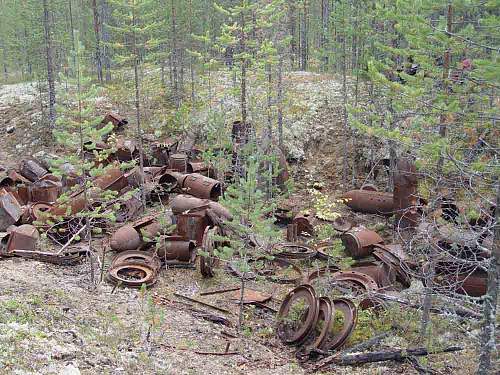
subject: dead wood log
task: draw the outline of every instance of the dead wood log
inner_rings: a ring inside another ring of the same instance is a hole
[[[338,353],[324,359],[312,367],[309,371],[311,373],[315,372],[331,364],[343,366],[349,366],[358,365],[366,363],[379,362],[392,360],[401,361],[407,359],[408,357],[421,356],[425,356],[431,354],[435,354],[453,352],[463,350],[463,347],[452,346],[441,350],[429,351],[425,348],[401,349],[397,349],[373,352],[341,355],[343,353]]]

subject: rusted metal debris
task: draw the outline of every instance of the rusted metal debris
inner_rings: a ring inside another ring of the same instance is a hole
[[[352,229],[341,236],[341,239],[346,251],[351,257],[356,258],[360,258],[368,256],[373,252],[374,246],[376,244],[384,243],[384,240],[375,232],[361,227],[357,227]]]
[[[420,216],[417,209],[418,203],[417,191],[418,183],[415,164],[407,159],[401,159],[397,161],[396,167],[396,171],[394,175],[394,204],[396,223],[396,225],[401,229],[417,227]]]
[[[312,221],[313,218],[312,215],[306,213],[302,213],[295,216],[292,223],[297,225],[297,231],[298,235],[300,235],[304,233],[306,233],[310,235],[314,235],[314,227]]]
[[[296,242],[298,239],[298,234],[297,225],[296,223],[292,223],[287,225],[286,238],[287,242]]]
[[[120,115],[114,112],[110,112],[105,115],[105,116],[101,123],[102,125],[106,125],[111,122],[113,124],[114,130],[117,130],[128,124],[128,120]]]
[[[353,228],[354,224],[349,220],[343,217],[339,216],[340,217],[335,218],[332,224],[333,227],[338,231],[342,232],[346,232]]]
[[[279,243],[273,246],[272,253],[275,257],[283,258],[291,260],[305,260],[313,258],[316,254],[316,250],[311,247],[302,244],[292,243]]]
[[[129,251],[117,255],[113,260],[107,275],[109,281],[114,284],[118,285],[122,285],[133,288],[139,288],[143,285],[150,287],[156,283],[160,267],[159,261],[156,255],[152,253],[136,251]]]
[[[218,246],[218,244],[214,238],[215,236],[220,235],[220,229],[217,227],[211,228],[207,227],[204,232],[202,242],[201,249],[205,254],[200,256],[200,272],[204,278],[210,278],[215,276],[215,268],[218,264],[218,258],[214,256],[214,251]]]
[[[167,264],[174,263],[194,263],[196,256],[196,244],[195,242],[180,236],[162,236],[159,240],[159,245],[157,248],[157,253],[160,258]]]
[[[62,186],[61,182],[50,179],[46,179],[46,177],[51,175],[46,175],[41,179],[34,182],[29,188],[29,201],[34,202],[41,202],[54,203],[62,192]]]
[[[488,275],[486,271],[472,265],[466,265],[449,261],[437,262],[434,269],[435,273],[430,285],[434,288],[438,289],[443,289],[444,293],[452,292],[473,297],[480,297],[486,294],[487,289]],[[429,285],[429,281],[427,277],[423,277],[422,282],[423,280],[424,285]],[[428,268],[429,264],[423,267]]]
[[[275,257],[272,259],[268,259],[264,257],[256,258],[255,263],[259,265],[254,268],[258,275],[265,277],[269,281],[284,284],[300,284],[303,280],[303,274],[301,268],[295,264],[283,258]]]
[[[317,349],[325,351],[338,349],[345,343],[353,331],[356,324],[357,312],[356,308],[353,302],[347,299],[339,299],[331,300],[327,297],[317,297],[315,289],[310,284],[303,284],[289,292],[283,301],[277,316],[277,329],[278,337],[284,342],[288,344],[299,345],[304,345],[306,350]],[[332,332],[333,324],[336,311],[341,312],[343,321],[342,328],[337,332]],[[319,326],[319,330],[314,328]]]
[[[21,207],[13,195],[4,189],[0,189],[0,231],[5,231],[9,226],[14,224],[19,221],[22,215],[23,211]]]
[[[385,215],[392,215],[394,212],[394,201],[393,194],[381,192],[365,190],[352,190],[342,195],[344,196],[340,197],[344,200],[346,205],[355,211],[366,213]]]
[[[20,168],[20,174],[27,179],[32,182],[34,182],[49,172],[44,168],[37,162],[31,159],[25,159],[21,161]]]
[[[218,200],[222,193],[221,183],[217,180],[207,177],[197,173],[187,175],[183,182],[182,188],[186,190],[190,194],[196,197],[203,199],[210,199],[214,201]]]
[[[209,221],[206,215],[206,210],[208,207],[207,205],[206,208],[199,208],[193,209],[187,212],[177,215],[177,231],[180,236],[187,239],[192,240],[199,246],[201,246],[205,229],[209,225]]]
[[[134,250],[147,243],[154,241],[155,237],[161,233],[162,227],[159,221],[157,220],[156,215],[151,215],[138,220],[131,224],[119,228],[111,237],[110,244],[111,249],[119,252],[129,250]],[[165,215],[166,226],[170,226],[173,222],[171,216]]]
[[[7,252],[11,252],[15,250],[27,250],[34,251],[36,247],[37,242],[39,238],[39,234],[37,229],[33,225],[25,224],[18,227],[13,228],[10,233],[7,245]]]
[[[401,246],[396,244],[390,245],[377,244],[373,246],[376,248],[373,252],[373,256],[378,260],[384,263],[392,270],[396,273],[396,278],[404,287],[409,287],[411,283],[411,278],[408,272],[409,267],[406,262],[404,257],[404,253]]]
[[[271,299],[271,295],[254,290],[249,288],[245,288],[244,290],[242,303],[244,304],[265,303]],[[230,294],[229,298],[233,300],[237,303],[240,303],[242,296],[241,289],[238,289]]]
[[[188,156],[186,154],[176,153],[178,154],[173,154],[170,156],[169,167],[171,170],[183,173],[186,173],[187,171]]]

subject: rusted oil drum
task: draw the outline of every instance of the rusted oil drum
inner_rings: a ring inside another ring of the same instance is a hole
[[[297,234],[300,235],[303,233],[307,233],[311,235],[315,234],[314,233],[314,227],[312,221],[313,217],[309,214],[306,213],[302,214],[298,214],[293,220],[293,224],[297,224]]]
[[[202,241],[204,232],[209,223],[206,216],[206,209],[201,209],[194,212],[190,212],[184,213],[177,215],[177,232],[180,236],[189,240],[195,241],[198,246],[201,246]]]
[[[367,213],[386,215],[392,215],[394,210],[394,203],[393,194],[381,192],[365,190],[351,190],[343,195],[342,198],[346,200],[346,205],[355,211]]]
[[[169,165],[172,170],[184,173],[186,173],[187,169],[188,157],[186,154],[176,153],[178,154],[173,154],[170,156],[170,160]]]
[[[189,263],[193,262],[196,256],[195,248],[196,246],[194,241],[187,240],[179,236],[162,236],[160,239],[160,245],[157,251],[158,256],[163,260],[169,261],[173,261]]]
[[[202,199],[210,199],[215,201],[219,198],[222,193],[221,183],[217,180],[202,175],[200,174],[194,173],[187,176],[184,181],[183,186],[184,189],[187,189],[188,193]]]
[[[363,228],[354,228],[349,231],[344,233],[341,237],[341,239],[347,253],[354,258],[360,258],[368,256],[373,252],[373,245],[385,242],[376,232]]]

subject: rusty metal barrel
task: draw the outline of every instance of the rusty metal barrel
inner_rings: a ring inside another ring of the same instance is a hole
[[[393,194],[389,193],[365,190],[351,190],[342,195],[342,199],[346,200],[346,205],[355,211],[367,213],[386,215],[392,215],[394,211],[394,203]]]
[[[170,157],[169,165],[172,170],[184,173],[186,173],[187,169],[188,158],[187,154],[177,153],[176,154],[172,154]]]
[[[207,208],[194,209],[194,213],[193,211],[177,215],[177,233],[182,237],[194,241],[199,246],[201,246],[203,236],[205,229],[209,224],[208,220],[206,216],[206,211]]]
[[[179,236],[161,236],[159,243],[159,248],[157,249],[157,253],[160,259],[168,261],[187,262],[193,262],[196,256],[195,245],[194,241],[188,240]]]
[[[196,197],[203,199],[210,199],[215,201],[219,198],[222,193],[221,183],[217,180],[202,175],[200,174],[195,173],[187,175],[183,183],[183,188],[187,190],[188,193]]]
[[[354,258],[360,258],[368,256],[373,252],[373,246],[376,244],[383,243],[384,241],[376,232],[363,228],[354,228],[347,232],[342,235],[341,239],[347,253]]]

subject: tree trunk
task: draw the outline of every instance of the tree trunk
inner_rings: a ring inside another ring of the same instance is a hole
[[[283,150],[283,93],[283,57],[281,53],[279,55],[278,69],[277,96],[278,108],[277,115],[278,129],[279,145],[282,152]]]
[[[247,62],[245,57],[243,57],[241,63],[241,115],[243,124],[246,125],[247,121],[247,106],[246,97],[247,93],[246,92],[247,88],[246,87],[247,83],[246,72],[246,66]],[[245,16],[242,11],[241,16],[241,24],[240,33],[241,31],[240,40],[240,52],[245,55],[246,51],[246,45]]]
[[[174,103],[178,109],[180,103],[179,88],[178,65],[177,37],[176,18],[176,8],[174,4],[174,0],[171,0],[171,28],[172,50],[172,60],[171,58],[172,69],[173,89]]]
[[[96,42],[95,58],[97,71],[97,77],[99,82],[103,82],[102,62],[100,42],[101,37],[99,13],[96,0],[92,0],[91,4],[93,13],[93,23],[94,31]]]
[[[194,64],[194,56],[190,55],[190,77],[191,83],[190,81],[191,93],[191,102],[194,103],[195,99],[195,85]],[[193,17],[193,9],[192,0],[189,0],[189,30],[190,50],[194,50],[192,34],[193,36],[193,25],[192,21]]]
[[[288,24],[290,39],[290,63],[293,70],[296,65],[297,48],[296,33],[296,7],[293,1],[289,1],[288,4]]]
[[[322,30],[321,37],[321,47],[323,55],[323,71],[326,72],[328,68],[329,57],[327,52],[328,48],[329,23],[330,13],[330,7],[329,0],[322,0],[321,3]]]
[[[308,13],[308,0],[303,0],[303,14],[301,32],[301,71],[307,71],[308,49],[308,34],[307,29]]]
[[[498,297],[499,276],[500,250],[500,182],[497,178],[497,191],[495,217],[493,248],[488,271],[488,279],[487,292],[484,299],[483,312],[483,324],[481,338],[481,348],[479,360],[478,375],[485,375],[490,374],[492,365],[491,360],[491,355],[495,352],[496,344],[495,325],[496,321]]]
[[[136,121],[136,136],[138,141],[139,151],[139,162],[140,174],[139,179],[141,194],[142,208],[145,209],[146,205],[146,199],[144,181],[144,168],[143,145],[142,132],[140,118],[140,101],[139,80],[138,67],[140,60],[140,54],[137,45],[136,34],[134,30],[133,35],[134,68],[135,97]],[[135,28],[136,24],[136,19],[135,8],[132,13],[132,27]]]
[[[50,129],[54,129],[56,120],[56,111],[55,107],[56,103],[56,97],[54,76],[54,72],[52,48],[51,22],[49,16],[49,11],[48,0],[43,0],[44,23],[45,45],[46,56],[47,70],[48,92],[49,98],[49,125]]]
[[[451,53],[450,49],[447,49],[444,54],[442,79],[443,81],[443,90],[446,97],[450,94],[450,89],[448,81],[451,62]],[[446,137],[447,127],[446,123],[448,122],[447,115],[444,113],[440,115],[439,135],[443,138]],[[452,5],[450,1],[447,10],[447,33],[450,33],[452,32]],[[438,175],[440,175],[442,170],[443,162],[443,156],[439,156],[438,165],[437,164]],[[449,39],[452,35],[448,34]]]
[[[109,33],[107,25],[110,19],[109,7],[106,0],[101,0],[100,4],[101,12],[101,34],[104,45],[102,49],[102,59],[104,63],[105,69],[105,81],[111,81],[111,65],[110,50],[106,43],[109,43],[110,39]]]
[[[343,181],[347,183],[348,177],[348,149],[347,147],[349,139],[348,119],[347,106],[347,72],[346,49],[346,36],[344,33],[343,37],[342,48],[342,82],[343,104],[343,120],[344,136],[345,138],[343,144]]]

